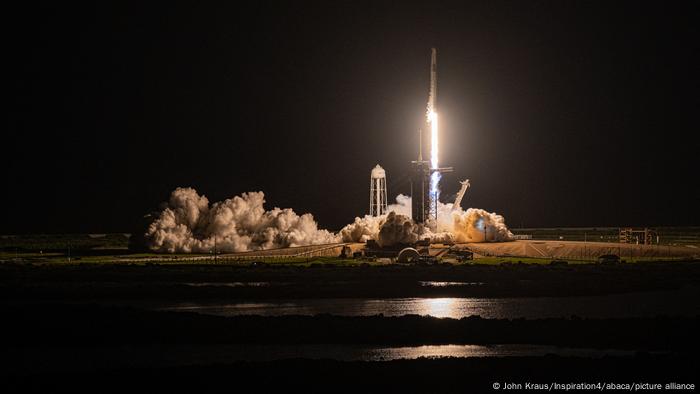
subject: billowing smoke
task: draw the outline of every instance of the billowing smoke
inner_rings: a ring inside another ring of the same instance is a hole
[[[496,242],[513,240],[513,235],[508,229],[505,223],[503,216],[480,209],[474,208],[470,208],[465,211],[459,209],[451,212],[452,226],[448,231],[453,235],[455,242]]]
[[[208,199],[191,188],[177,188],[171,195],[166,207],[150,225],[145,235],[150,250],[164,252],[209,252],[215,249],[227,252],[237,252],[339,242],[340,237],[326,230],[320,230],[311,214],[297,215],[293,210],[276,208],[268,211],[264,208],[264,194],[260,192],[249,192],[210,206]]]
[[[479,209],[470,208],[464,211],[460,208],[453,210],[452,204],[438,204],[438,219],[426,225],[415,224],[411,219],[411,198],[403,195],[396,196],[396,203],[387,207],[388,215],[358,217],[337,234],[319,228],[311,214],[298,215],[293,210],[276,208],[268,211],[264,207],[265,200],[263,192],[249,192],[221,202],[210,204],[208,199],[191,188],[177,188],[156,218],[148,227],[145,237],[148,246],[151,250],[161,252],[193,252],[206,253],[215,250],[226,252],[237,252],[340,242],[365,242],[373,239],[381,246],[413,243],[427,238],[434,242],[487,242],[512,240],[513,236],[506,226],[502,216]]]
[[[380,230],[386,219],[387,215],[383,215],[378,217],[367,215],[364,218],[356,217],[354,222],[345,226],[340,232],[340,236],[343,242],[365,242],[372,239],[376,240]]]
[[[381,247],[402,244],[413,243],[421,239],[425,234],[425,226],[415,225],[411,218],[405,215],[397,214],[393,211],[389,212],[380,228],[376,241]]]
[[[355,222],[342,229],[340,235],[344,242],[364,242],[369,239],[375,239],[380,246],[389,246],[397,244],[406,244],[428,238],[433,242],[492,242],[513,240],[513,235],[508,229],[502,216],[480,209],[470,208],[465,211],[460,208],[453,210],[451,203],[446,204],[438,203],[438,218],[426,226],[414,224],[410,219],[411,205],[411,198],[400,194],[396,199],[397,203],[386,207],[389,214],[377,217],[367,216],[355,219]]]

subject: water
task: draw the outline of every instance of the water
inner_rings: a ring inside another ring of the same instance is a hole
[[[268,287],[271,285],[270,282],[198,282],[194,283],[188,282],[182,284],[192,287]],[[280,285],[285,283],[278,283],[277,281],[276,285]]]
[[[671,291],[631,293],[612,295],[577,297],[476,298],[410,298],[366,299],[348,298],[282,300],[259,302],[217,303],[213,304],[184,303],[162,306],[158,310],[188,311],[223,316],[254,315],[270,316],[285,315],[305,315],[328,314],[347,316],[366,316],[382,314],[386,316],[398,316],[410,314],[454,318],[459,318],[478,315],[484,318],[567,318],[573,315],[584,318],[609,318],[671,316],[693,316],[700,315],[700,288],[694,287]]]
[[[484,284],[483,282],[460,282],[438,281],[420,281],[419,284],[424,287],[457,287],[476,286],[480,286]]]
[[[345,361],[387,361],[399,359],[415,359],[421,357],[435,358],[442,357],[490,357],[539,356],[554,354],[562,356],[598,358],[605,356],[634,356],[634,351],[611,349],[570,348],[538,345],[513,344],[488,346],[474,345],[436,345],[401,347],[376,347],[356,345],[256,345],[223,344],[219,345],[155,345],[83,348],[39,348],[11,349],[0,355],[0,359],[10,368],[10,373],[31,370],[36,373],[48,371],[54,372],[85,371],[120,368],[146,368],[154,366],[202,365],[240,361],[268,361],[297,358],[318,359],[331,359]]]

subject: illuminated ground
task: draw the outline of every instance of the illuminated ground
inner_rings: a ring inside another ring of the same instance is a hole
[[[468,243],[452,245],[436,244],[431,245],[430,255],[440,258],[448,256],[451,250],[470,250],[474,252],[477,260],[483,257],[518,257],[538,259],[556,259],[590,261],[594,261],[600,256],[612,254],[628,260],[645,259],[694,258],[700,257],[700,249],[695,247],[662,245],[640,245],[602,242],[556,241],[529,240],[519,240],[510,242],[478,243]],[[366,246],[361,243],[323,245],[229,254],[218,257],[224,259],[242,259],[274,257],[281,258],[326,256],[327,257],[339,256],[344,246],[351,248],[352,252],[362,251]],[[210,258],[205,256],[201,259]]]
[[[327,262],[354,264],[368,263],[375,264],[386,264],[394,262],[400,248],[385,251],[382,258],[351,257],[356,252],[360,252],[366,249],[365,243],[338,243],[235,253],[211,254],[176,254],[132,253],[125,249],[101,249],[88,252],[74,249],[70,254],[64,251],[36,252],[0,252],[0,261],[8,262],[59,263],[71,262],[76,263],[207,263],[224,264],[257,261],[272,263],[300,263]],[[453,253],[456,251],[469,250],[474,253],[474,263],[490,263],[494,262],[521,261],[525,263],[548,262],[552,260],[564,260],[572,262],[595,262],[599,256],[613,254],[628,262],[643,260],[696,259],[700,257],[700,248],[693,246],[643,245],[597,242],[526,240],[491,243],[434,244],[430,246],[429,254],[440,261],[454,264],[460,262]],[[345,248],[346,257],[339,257]]]
[[[519,240],[511,242],[491,243],[472,243],[459,245],[460,248],[467,248],[482,256],[521,257],[572,260],[595,260],[600,256],[611,254],[619,256],[623,259],[627,258],[632,260],[642,258],[657,259],[687,257],[700,257],[700,249],[686,246],[652,245],[642,245],[600,242],[556,241],[526,240]]]

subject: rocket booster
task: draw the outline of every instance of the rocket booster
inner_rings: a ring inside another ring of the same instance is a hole
[[[437,54],[436,48],[431,48],[431,66],[430,98],[430,105],[432,110],[435,110],[435,105],[437,94]]]

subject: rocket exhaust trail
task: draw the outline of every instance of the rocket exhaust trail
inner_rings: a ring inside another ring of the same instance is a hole
[[[431,134],[430,157],[431,169],[439,169],[439,164],[438,156],[439,151],[438,130],[438,115],[436,109],[437,87],[437,59],[436,48],[431,48],[430,86],[429,97],[427,109],[427,120],[430,125]],[[439,199],[439,183],[441,176],[440,171],[433,171],[430,180],[430,189],[431,207],[435,208]]]
[[[428,107],[428,115],[435,110],[435,105],[437,93],[437,81],[436,58],[436,49],[431,47],[431,57],[430,80],[430,85]]]
[[[449,172],[453,171],[452,167],[439,167],[439,134],[437,104],[437,73],[436,48],[431,48],[430,88],[427,106],[427,125],[430,129],[430,161],[423,162],[420,154],[418,162],[414,161],[414,172],[412,180],[412,217],[416,223],[434,225],[438,224],[439,198],[439,184],[442,172]]]

